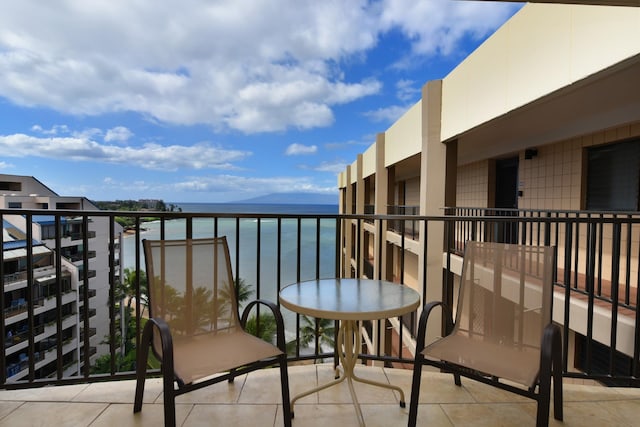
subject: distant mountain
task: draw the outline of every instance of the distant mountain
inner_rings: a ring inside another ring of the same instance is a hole
[[[338,205],[338,192],[334,195],[321,193],[303,193],[297,192],[295,193],[274,193],[249,199],[237,201],[235,203],[273,204],[317,204],[321,205],[325,204],[330,205]]]

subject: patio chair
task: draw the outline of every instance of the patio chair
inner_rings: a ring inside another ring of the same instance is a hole
[[[268,301],[256,300],[249,303],[240,318],[226,237],[215,238],[176,240],[143,240],[149,295],[149,318],[144,327],[138,352],[136,374],[137,380],[134,407],[134,413],[141,410],[148,360],[149,346],[160,363],[163,380],[165,426],[176,426],[175,405],[176,396],[225,380],[232,382],[234,377],[261,368],[279,364],[284,422],[285,426],[291,426],[291,417],[283,318],[276,305]],[[251,308],[261,304],[266,305],[272,312],[277,322],[277,347],[245,332],[244,327]]]
[[[416,426],[422,366],[427,365],[434,366],[445,372],[453,373],[456,385],[461,386],[462,376],[537,400],[537,426],[548,426],[551,386],[553,378],[554,416],[558,421],[563,419],[562,386],[562,352],[560,327],[552,323],[552,305],[555,258],[555,247],[513,245],[500,243],[467,242],[464,253],[462,273],[454,324],[451,309],[441,302],[433,302],[425,306],[419,321],[408,426]],[[425,332],[429,315],[437,306],[441,307],[448,334],[425,347]]]

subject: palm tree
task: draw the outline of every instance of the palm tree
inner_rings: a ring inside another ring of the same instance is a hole
[[[136,296],[137,271],[127,268],[124,271],[124,277],[116,287],[115,296],[115,300],[127,301],[127,308],[131,309]],[[140,301],[143,308],[148,307],[148,283],[145,271],[141,269],[140,274]]]
[[[303,315],[301,316],[300,341],[300,346],[305,347],[315,345],[316,339],[318,340],[318,349],[319,353],[324,353],[323,345],[326,346],[327,350],[335,348],[335,321],[327,319],[319,319]]]
[[[136,284],[138,280],[137,271],[126,268],[122,280],[115,286],[114,299],[117,301],[118,307],[122,308],[120,317],[116,321],[116,336],[114,337],[120,344],[120,353],[116,354],[115,366],[117,371],[129,371],[135,369],[136,353],[135,343],[136,341],[136,320],[133,314],[133,302],[136,296]],[[111,357],[108,353],[98,358],[92,368],[92,373],[110,373]],[[140,289],[140,299],[143,309],[148,306],[148,285],[145,271],[140,271],[139,283]],[[110,337],[106,336],[103,344],[109,344]]]
[[[256,315],[253,315],[248,318],[244,329],[249,333],[260,338],[265,341],[269,342],[273,342],[276,332],[276,323],[274,315],[270,312],[260,313],[260,321],[258,322]]]
[[[260,311],[259,322],[256,314],[252,315],[248,318],[244,329],[249,333],[262,339],[268,342],[274,342],[277,328],[275,318],[271,312]],[[235,286],[237,297],[237,301],[239,306],[248,301],[252,295],[253,291],[243,278],[237,278],[235,281]]]

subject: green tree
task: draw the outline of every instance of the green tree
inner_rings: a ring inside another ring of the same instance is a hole
[[[116,321],[116,335],[114,338],[121,347],[121,352],[116,354],[116,371],[130,371],[135,369],[136,355],[136,319],[134,315],[133,303],[136,297],[137,271],[126,268],[120,282],[115,288],[114,299],[116,302],[116,309],[120,311],[121,315]],[[107,354],[98,358],[91,369],[93,373],[109,373],[111,369],[111,355]],[[148,307],[148,286],[146,272],[140,271],[140,300],[142,307],[142,311]],[[157,360],[150,358],[150,365],[158,364]],[[102,343],[110,343],[108,335]],[[141,318],[141,328],[147,319]]]
[[[119,285],[116,286],[116,290],[115,299],[126,301],[127,308],[131,309],[136,297],[136,293],[137,271],[127,268],[124,271],[124,275]],[[148,307],[148,283],[145,271],[141,270],[140,273],[140,301],[143,310]]]
[[[333,349],[335,346],[335,321],[327,319],[318,319],[304,315],[301,316],[300,341],[300,347],[314,346],[317,338],[318,342],[319,352],[322,353],[326,350]],[[318,326],[316,330],[316,320],[318,322]]]
[[[265,341],[269,342],[273,342],[276,334],[277,328],[274,315],[270,312],[260,312],[260,321],[258,322],[256,315],[253,315],[248,318],[244,329],[249,333],[260,338]]]
[[[249,333],[260,338],[265,341],[270,342],[274,342],[277,330],[276,321],[274,316],[269,309],[263,306],[260,311],[259,322],[255,313],[248,318],[244,329]],[[253,291],[243,278],[237,278],[235,281],[235,287],[237,295],[237,301],[239,306],[248,301],[251,297]]]

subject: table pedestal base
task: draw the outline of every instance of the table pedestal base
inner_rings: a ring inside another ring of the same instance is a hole
[[[338,370],[336,367],[336,379],[332,381],[300,394],[294,397],[291,401],[291,411],[293,417],[294,411],[294,403],[299,399],[318,392],[340,383],[346,380],[347,381],[360,426],[365,425],[361,409],[354,388],[353,381],[357,381],[363,383],[393,390],[399,393],[400,397],[400,407],[404,408],[406,406],[404,392],[400,387],[388,384],[361,378],[355,375],[354,369],[361,351],[362,335],[356,321],[350,320],[341,321],[338,336],[338,350],[339,359],[343,368],[343,374],[338,377]]]

